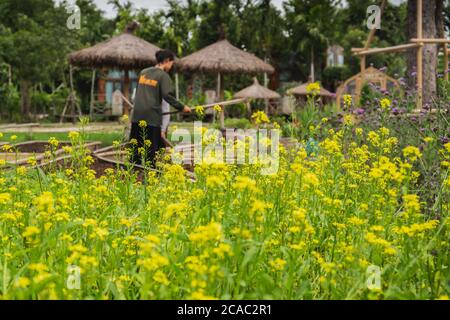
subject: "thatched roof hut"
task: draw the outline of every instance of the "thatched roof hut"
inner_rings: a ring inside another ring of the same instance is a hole
[[[233,73],[255,74],[262,73],[272,73],[276,70],[272,66],[250,53],[244,51],[232,45],[226,40],[221,40],[194,53],[176,62],[177,69],[181,71],[188,71],[210,73],[215,73],[218,75],[217,80],[217,96],[219,100],[223,100],[223,75]],[[220,112],[220,123],[222,128],[224,128],[224,112]]]
[[[139,25],[136,23],[131,23],[123,33],[108,40],[95,45],[91,47],[73,53],[69,55],[69,62],[75,66],[91,68],[115,68],[125,70],[142,69],[156,64],[155,54],[160,48],[132,34]]]
[[[238,92],[233,96],[236,98],[242,98],[263,99],[277,99],[281,98],[280,94],[265,87],[259,84],[259,83],[256,77],[254,79],[254,84]]]
[[[95,45],[91,47],[80,50],[69,55],[69,61],[71,65],[81,67],[90,68],[94,69],[91,93],[91,115],[93,111],[93,97],[95,73],[95,69],[106,68],[124,70],[124,84],[123,93],[126,101],[128,101],[130,84],[129,71],[134,70],[143,69],[151,66],[157,64],[155,54],[160,48],[134,35],[134,31],[139,27],[139,23],[134,21],[128,25],[126,29],[123,33],[108,40]],[[130,104],[125,104],[125,114],[129,114],[130,110]]]
[[[309,93],[307,91],[308,82],[297,87],[288,90],[288,93],[293,95],[296,96],[307,96]],[[327,90],[321,87],[320,89],[320,93],[316,95],[322,97],[330,98],[334,97],[334,94]]]
[[[194,53],[182,59],[176,63],[178,69],[182,71],[197,71],[211,73],[245,73],[249,74],[266,73],[272,73],[275,71],[273,67],[257,57],[234,46],[227,40],[221,40]]]

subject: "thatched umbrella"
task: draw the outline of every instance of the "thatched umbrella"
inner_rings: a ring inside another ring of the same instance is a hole
[[[275,71],[273,67],[257,57],[234,46],[228,40],[221,40],[213,44],[206,47],[180,60],[176,64],[178,69],[182,71],[193,71],[218,74],[217,89],[218,99],[223,101],[223,92],[222,88],[223,74],[238,73],[256,74],[261,73],[272,73]],[[224,127],[224,116],[222,111],[221,116],[221,126]]]
[[[254,79],[254,84],[238,92],[234,95],[234,98],[243,98],[262,99],[266,100],[273,99],[277,99],[281,98],[281,95],[276,92],[269,89],[259,84],[259,83],[256,77]]]
[[[269,89],[259,84],[259,83],[256,77],[254,77],[254,84],[238,92],[234,96],[234,98],[245,98],[256,99],[265,101],[266,113],[269,114],[269,100],[280,99],[281,95],[276,92]],[[250,103],[247,103],[247,108],[250,115],[251,110]]]
[[[125,98],[129,99],[129,92],[130,84],[129,71],[132,70],[142,69],[157,64],[155,53],[161,49],[156,46],[138,37],[133,34],[139,25],[136,21],[127,26],[126,30],[121,34],[101,43],[97,44],[92,47],[80,50],[69,55],[69,61],[71,65],[82,67],[94,68],[117,68],[125,71],[124,81],[124,94]],[[125,108],[127,115],[130,109]]]
[[[288,93],[292,94],[295,96],[305,96],[309,95],[309,94],[307,90],[308,83],[306,83],[294,88],[293,88],[288,91]],[[320,93],[316,94],[318,96],[329,98],[335,97],[334,96],[334,94],[327,90],[321,87],[320,89]]]

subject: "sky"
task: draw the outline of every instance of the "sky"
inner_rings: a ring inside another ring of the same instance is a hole
[[[151,12],[156,10],[165,8],[166,4],[166,0],[130,0],[136,8],[146,8]],[[111,18],[115,16],[115,13],[111,5],[108,4],[108,0],[94,0],[98,7],[102,9],[106,14],[106,16]],[[282,2],[285,0],[271,0],[278,8],[282,8]],[[407,0],[388,0],[394,4],[398,4]]]
[[[146,8],[150,10],[151,11],[164,8],[166,4],[166,0],[131,0],[131,1],[135,6],[137,8]],[[108,17],[112,17],[114,16],[114,12],[111,7],[111,6],[107,4],[108,0],[95,0],[94,2],[103,10],[105,11]],[[281,4],[284,0],[272,0],[272,2],[276,5],[281,8]]]

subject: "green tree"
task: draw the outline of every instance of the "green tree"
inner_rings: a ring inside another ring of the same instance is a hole
[[[300,70],[300,75],[304,77],[307,72],[306,62],[308,61],[310,67],[309,75],[314,81],[316,70],[316,64],[323,63],[327,46],[332,39],[337,18],[338,8],[341,0],[288,0],[284,5],[287,23],[287,31],[289,34],[290,46],[294,56],[296,70]]]

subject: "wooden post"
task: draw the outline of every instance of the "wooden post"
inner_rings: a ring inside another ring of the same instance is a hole
[[[176,73],[175,74],[175,88],[176,98],[179,102],[179,76],[178,72]],[[176,117],[178,122],[181,122],[182,120],[182,114],[180,113],[178,113]]]
[[[366,63],[366,56],[364,55],[365,56],[361,56],[360,64],[361,72],[361,82],[362,86],[364,85],[365,81]],[[359,103],[359,99],[357,99],[358,104]],[[356,95],[359,96],[359,94]]]
[[[130,70],[126,69],[124,75],[124,85],[123,89],[125,98],[128,100],[129,100],[130,80],[129,75],[129,71]],[[124,107],[124,114],[128,116],[130,112],[130,107],[125,102],[123,103]]]
[[[448,45],[446,44],[444,44],[444,70],[445,80],[448,81],[449,81],[449,64],[448,49]]]
[[[418,90],[417,97],[417,102],[416,109],[421,110],[423,103],[423,43],[419,43],[419,46],[417,50],[417,92]],[[423,4],[422,0],[417,0],[417,38],[422,40],[423,36]]]
[[[12,66],[9,64],[7,64],[8,68],[8,81],[9,85],[12,85]]]
[[[222,86],[223,79],[223,75],[219,72],[218,74],[217,83],[217,102],[223,101],[224,94]],[[225,129],[225,110],[223,109],[219,116],[220,118],[220,123],[221,129]]]
[[[96,73],[96,69],[94,69],[92,73],[91,86],[90,104],[90,119],[93,120],[94,113],[95,95],[95,85]]]
[[[176,99],[179,100],[179,75],[177,72],[175,75],[175,85],[176,95]]]

